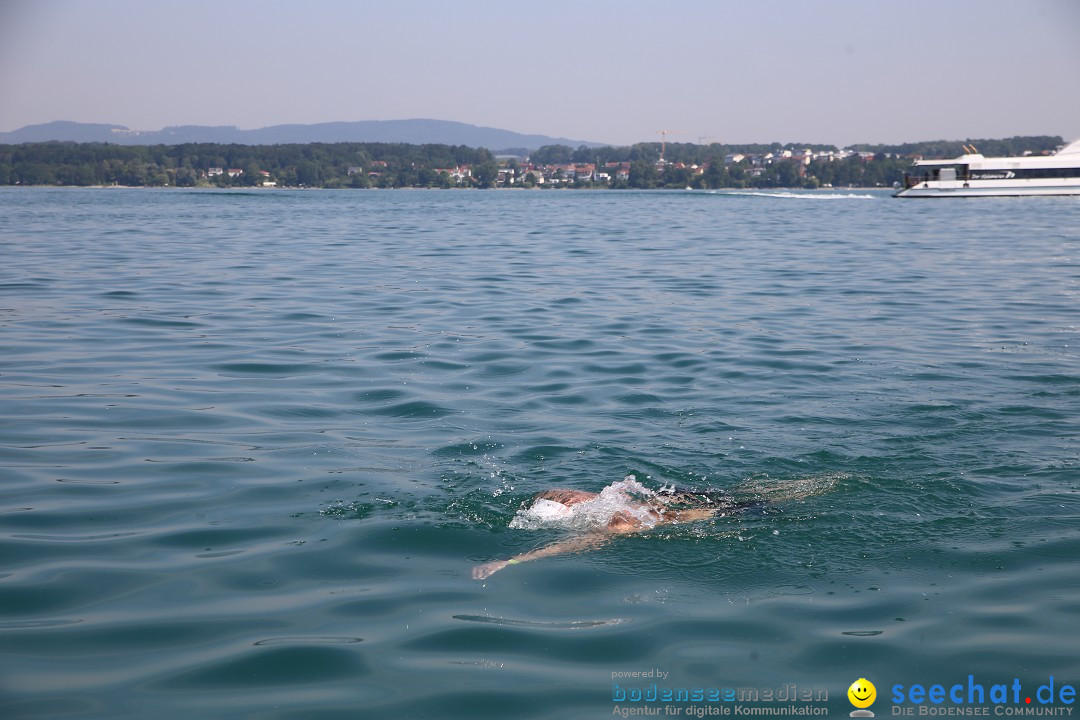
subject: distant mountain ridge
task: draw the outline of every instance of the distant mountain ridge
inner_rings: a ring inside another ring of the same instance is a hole
[[[174,126],[155,131],[134,131],[124,126],[60,121],[28,126],[9,132],[0,132],[0,144],[13,144],[54,141],[95,142],[129,145],[173,145],[189,143],[210,143],[255,145],[354,142],[370,142],[462,145],[495,151],[512,148],[534,150],[545,145],[558,145],[601,147],[601,143],[521,133],[457,122],[429,119],[409,119],[278,125],[244,131],[234,126]]]

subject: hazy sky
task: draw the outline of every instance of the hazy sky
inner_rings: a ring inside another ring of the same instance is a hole
[[[181,124],[260,126],[344,120],[439,118],[518,131],[621,144],[657,140],[657,129],[683,130],[669,140],[737,142],[799,141],[845,144],[1046,134],[1080,139],[1080,0],[662,0],[171,0],[0,0],[0,131],[58,119],[117,124],[148,131]]]

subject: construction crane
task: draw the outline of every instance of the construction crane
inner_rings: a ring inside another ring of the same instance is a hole
[[[658,130],[656,134],[660,134],[662,138],[662,142],[659,163],[664,164],[664,156],[666,148],[666,136],[669,134],[684,134],[688,131],[682,130]]]

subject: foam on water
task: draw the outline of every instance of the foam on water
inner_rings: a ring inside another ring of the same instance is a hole
[[[598,530],[606,528],[616,514],[622,513],[637,519],[645,529],[655,526],[658,518],[655,512],[649,509],[645,501],[656,496],[655,492],[642,485],[634,475],[629,475],[622,480],[608,485],[595,498],[568,506],[541,499],[520,509],[510,523],[510,528],[531,530],[550,528],[560,528],[582,530]]]
[[[762,476],[755,476],[743,481],[733,490],[737,494],[750,497],[762,502],[776,505],[804,501],[833,491],[842,482],[852,477],[851,473],[841,472],[826,472],[784,480]]]
[[[880,199],[880,196],[870,194],[848,193],[795,192],[789,191],[715,191],[711,194],[757,197],[763,197],[783,199],[816,200],[866,199]]]

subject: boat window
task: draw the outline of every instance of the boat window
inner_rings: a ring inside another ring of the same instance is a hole
[[[957,180],[966,180],[970,179],[969,170],[969,166],[965,164],[961,165],[956,165],[940,166],[934,169],[932,173],[933,179],[946,181]]]

